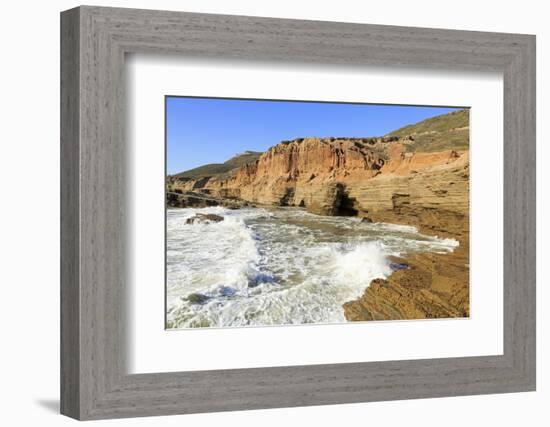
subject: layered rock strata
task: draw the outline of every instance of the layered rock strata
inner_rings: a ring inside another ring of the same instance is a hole
[[[168,193],[199,193],[215,199],[237,199],[257,204],[304,207],[314,213],[324,215],[356,215],[382,219],[391,217],[399,222],[407,208],[446,211],[464,216],[468,211],[469,152],[448,150],[431,153],[408,153],[402,139],[335,139],[305,138],[279,144],[271,148],[253,163],[242,166],[228,178],[206,177],[197,179],[181,178],[168,178]],[[411,218],[404,218],[407,224]]]

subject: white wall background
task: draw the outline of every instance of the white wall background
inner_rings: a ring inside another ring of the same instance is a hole
[[[2,206],[0,210],[0,322],[2,333],[0,340],[0,361],[3,371],[0,377],[1,424],[11,426],[27,425],[56,426],[68,425],[74,421],[58,415],[59,302],[59,11],[79,5],[74,1],[51,1],[5,2],[2,8],[0,86],[0,178]],[[543,241],[549,229],[543,218],[550,216],[548,187],[543,184],[550,182],[549,168],[543,165],[550,152],[544,141],[549,138],[549,126],[544,120],[550,113],[548,82],[550,71],[550,33],[544,1],[524,0],[520,2],[467,0],[444,2],[440,0],[394,1],[390,0],[373,2],[344,0],[333,2],[285,0],[213,0],[97,1],[97,5],[324,20],[491,31],[529,33],[537,35],[538,75],[538,261],[538,392],[527,393],[314,407],[108,421],[109,425],[126,426],[166,425],[209,426],[227,425],[252,426],[308,425],[331,426],[345,424],[368,425],[449,426],[486,425],[509,426],[544,426],[550,423],[550,371],[546,362],[550,341],[547,325],[550,319],[547,303],[550,292],[545,287],[550,277],[543,267],[550,254],[548,247]]]

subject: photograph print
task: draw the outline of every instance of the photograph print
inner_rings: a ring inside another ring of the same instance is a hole
[[[445,318],[466,318],[470,316],[469,259],[469,108],[451,107],[165,96],[166,175],[165,180],[166,225],[166,329],[272,326]]]

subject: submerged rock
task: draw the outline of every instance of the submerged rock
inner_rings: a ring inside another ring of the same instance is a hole
[[[226,286],[221,286],[218,290],[219,294],[226,297],[235,295],[237,291],[236,290],[236,289]]]
[[[186,300],[192,304],[203,304],[207,302],[207,301],[211,298],[206,295],[198,293],[192,293],[187,296]]]
[[[186,220],[186,224],[205,223],[216,222],[220,222],[224,220],[224,217],[214,214],[205,214],[199,213],[194,216],[189,218]]]
[[[263,273],[259,273],[253,277],[250,277],[248,281],[248,287],[250,288],[254,288],[264,283],[272,283],[276,280],[275,279],[272,275]]]
[[[390,266],[390,268],[394,271],[405,269],[408,269],[409,267],[409,265],[405,263],[391,263]]]

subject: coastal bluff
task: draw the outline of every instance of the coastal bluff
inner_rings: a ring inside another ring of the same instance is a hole
[[[382,137],[304,137],[278,143],[262,153],[247,152],[230,160],[234,168],[213,165],[166,177],[167,205],[178,207],[220,204],[237,207],[245,205],[297,206],[319,215],[359,216],[368,221],[393,223],[416,226],[422,233],[457,239],[461,244],[453,254],[405,254],[402,260],[409,268],[397,271],[387,279],[374,280],[358,300],[346,303],[343,308],[347,320],[377,320],[446,317],[464,317],[469,315],[468,253],[469,237],[469,110],[460,110],[399,129]]]

